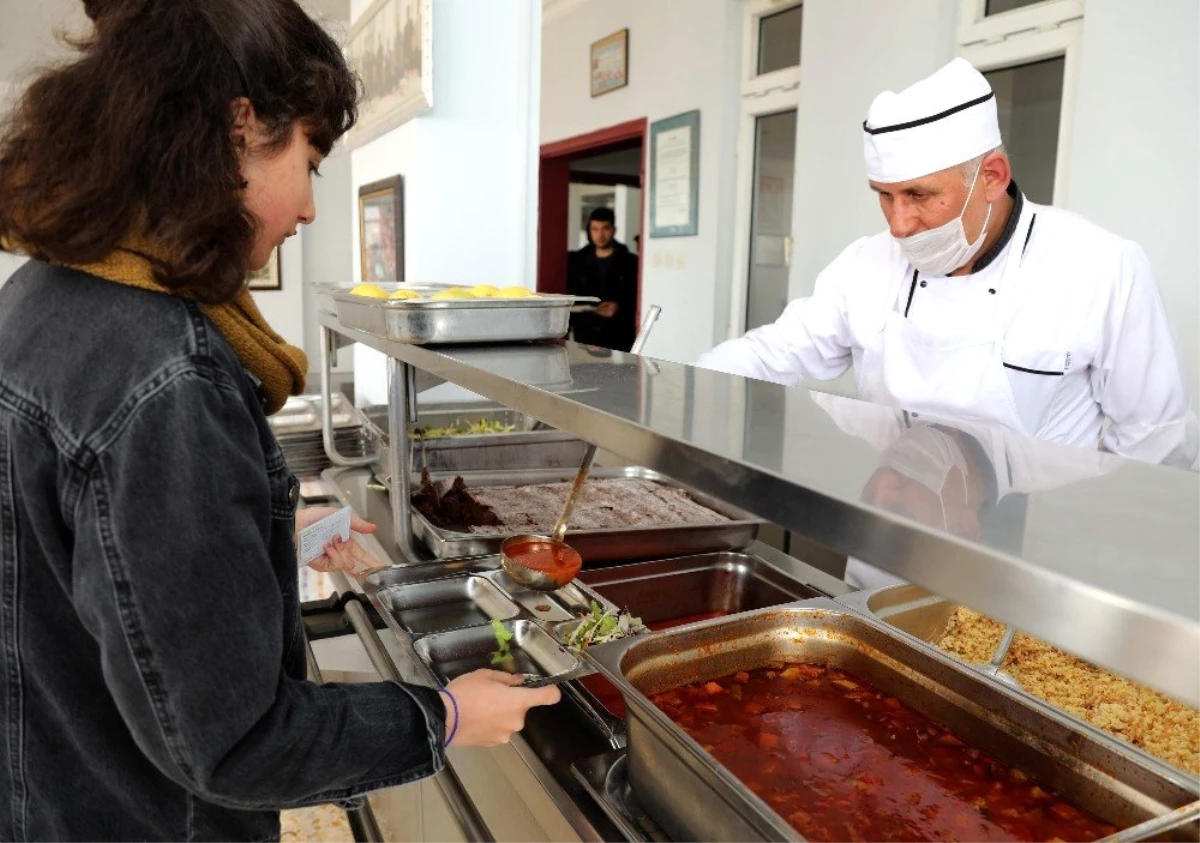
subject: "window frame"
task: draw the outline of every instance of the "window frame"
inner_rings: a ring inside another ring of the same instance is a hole
[[[967,59],[982,73],[1016,67],[1052,58],[1065,58],[1052,202],[1060,207],[1069,203],[1070,165],[1075,109],[1082,49],[1082,32],[1086,0],[1045,0],[1029,6],[993,15],[986,15],[986,0],[961,0],[956,54]]]
[[[790,110],[798,110],[801,79],[801,65],[757,75],[760,22],[762,18],[804,5],[803,0],[746,0],[743,11],[742,81],[736,158],[733,263],[729,313],[725,334],[717,341],[742,336],[748,307],[750,244],[753,211],[756,122],[759,117]]]

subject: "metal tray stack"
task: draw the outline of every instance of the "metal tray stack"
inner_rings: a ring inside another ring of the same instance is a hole
[[[322,398],[316,394],[289,397],[282,409],[268,420],[274,431],[290,471],[298,477],[314,477],[331,464],[323,446],[320,413]],[[368,441],[360,417],[341,393],[334,393],[332,403],[334,436],[339,452],[347,456],[361,456],[367,453]]]
[[[586,563],[663,559],[691,554],[741,549],[753,543],[761,522],[746,512],[706,496],[689,491],[690,496],[699,503],[725,516],[728,520],[703,525],[651,525],[623,528],[570,531],[568,541],[582,556]],[[415,510],[412,516],[413,532],[439,560],[496,554],[507,534],[487,535],[455,532],[437,527]],[[571,481],[576,473],[576,468],[487,472],[460,472],[469,488],[502,485],[519,485]],[[637,467],[593,469],[591,477],[648,480],[665,485],[679,487],[660,473]],[[451,479],[455,474],[431,473],[433,481]]]
[[[342,326],[363,331],[386,340],[416,344],[489,343],[559,339],[567,334],[572,305],[599,301],[595,298],[545,294],[515,298],[487,298],[444,300],[405,300],[375,299],[349,294],[350,287],[329,287],[320,292],[331,305],[321,305],[334,313]],[[390,284],[380,284],[388,293],[401,288],[417,291],[427,296],[438,291],[439,287]]]
[[[1079,729],[1074,721],[1028,705],[1027,700],[955,662],[828,598],[819,598],[590,648],[584,655],[625,695],[629,782],[639,804],[675,840],[799,840],[797,832],[653,704],[647,694],[777,661],[823,662],[845,668],[952,729],[965,740],[1037,779],[1118,828],[1127,828],[1194,802],[1198,783],[1167,766],[1133,753],[1116,741]],[[1170,839],[1200,840],[1200,831],[1194,822],[1173,831]]]

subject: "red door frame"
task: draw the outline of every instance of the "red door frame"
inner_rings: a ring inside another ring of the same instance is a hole
[[[538,259],[537,288],[539,292],[566,293],[567,260],[565,244],[567,240],[570,169],[570,161],[599,153],[603,148],[637,140],[641,140],[643,152],[640,179],[644,192],[646,183],[646,163],[648,152],[648,119],[641,118],[540,146],[539,184]],[[640,312],[642,277],[642,249],[639,249],[638,322],[640,326]],[[645,193],[643,193],[641,216],[644,228]]]

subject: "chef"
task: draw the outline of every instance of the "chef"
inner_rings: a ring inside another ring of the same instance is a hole
[[[995,95],[984,77],[960,57],[902,92],[876,96],[862,128],[869,187],[875,192],[890,230],[854,242],[817,277],[813,296],[793,301],[775,323],[758,328],[701,356],[699,366],[787,385],[836,378],[853,365],[860,399],[950,418],[995,422],[1034,437],[1165,463],[1191,465],[1197,454],[1197,431],[1180,358],[1148,260],[1141,248],[1067,211],[1028,202],[1013,180],[998,125]]]

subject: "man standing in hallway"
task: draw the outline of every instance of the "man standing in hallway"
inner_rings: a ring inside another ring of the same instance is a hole
[[[635,337],[638,290],[638,260],[625,245],[615,240],[616,230],[614,212],[607,208],[597,208],[590,214],[588,222],[588,244],[569,255],[568,274],[568,293],[580,296],[594,296],[601,300],[594,312],[573,314],[570,321],[575,342],[624,351],[629,351]]]

